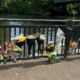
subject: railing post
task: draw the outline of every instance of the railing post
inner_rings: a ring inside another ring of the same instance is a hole
[[[24,36],[26,36],[26,28],[24,28]],[[24,45],[24,55],[23,55],[25,59],[25,43]]]
[[[6,48],[5,44],[6,38],[6,28],[4,28],[4,51]]]
[[[72,24],[72,20],[70,18],[67,23],[67,25],[65,35],[65,49],[64,54],[64,58],[67,58],[67,55],[70,42],[71,36],[71,32]]]
[[[36,50],[35,46],[35,42],[33,45],[33,60],[35,57],[35,48]],[[33,29],[33,34],[37,33],[36,32],[36,25]]]
[[[56,44],[56,38],[57,28],[55,26],[55,30],[54,41],[55,46]]]

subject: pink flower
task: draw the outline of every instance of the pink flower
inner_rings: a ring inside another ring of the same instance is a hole
[[[0,50],[3,50],[5,48],[1,46],[0,45]]]
[[[7,47],[9,48],[13,48],[13,47],[12,43],[7,43]]]

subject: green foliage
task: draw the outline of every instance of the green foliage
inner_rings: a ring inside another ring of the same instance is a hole
[[[40,15],[44,15],[48,14],[49,16],[49,14],[56,15],[71,15],[75,16],[76,15],[80,15],[80,3],[71,4],[61,5],[55,5],[54,7],[53,0],[15,0],[17,1],[12,0],[12,2],[9,1],[11,0],[0,0],[0,1],[4,3],[3,4],[4,10],[2,11],[1,9],[0,12],[3,12],[14,13],[25,14],[29,14]],[[58,7],[60,6],[63,6],[61,11],[56,10],[53,8]]]
[[[67,12],[71,15],[76,16],[74,15],[78,14],[78,11],[75,9],[79,6],[76,4],[67,4]]]
[[[15,13],[28,14],[37,14],[37,15],[41,14],[39,15],[47,13],[49,14],[49,11],[47,11],[51,8],[49,6],[51,5],[49,5],[51,1],[53,2],[53,0],[29,0],[30,1],[26,0],[28,1],[24,0],[25,1],[21,0],[23,1],[16,0],[18,1],[13,1],[7,4],[6,9],[5,11],[11,13]]]
[[[8,6],[6,5],[11,1],[9,0],[3,0],[4,7]]]
[[[51,46],[49,50],[51,52],[53,52],[55,50],[55,46]]]
[[[17,1],[15,2],[11,2],[11,3],[7,5],[6,10],[7,12],[12,13],[28,13],[28,4],[22,1]]]

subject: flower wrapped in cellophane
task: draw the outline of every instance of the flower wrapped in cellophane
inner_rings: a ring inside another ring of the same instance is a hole
[[[31,53],[31,49],[32,47],[35,43],[36,38],[38,37],[38,36],[34,34],[32,35],[28,35],[26,36],[27,40],[28,49],[29,51],[28,55],[32,54]]]
[[[64,32],[59,28],[58,28],[56,40],[56,50],[57,54],[61,54],[61,42],[63,38],[64,40],[64,35],[63,37]]]
[[[51,57],[52,55],[56,56],[56,51],[55,53],[56,49],[55,51],[55,45],[53,44],[48,44],[45,48],[46,51],[43,53],[43,56],[47,56]]]
[[[16,56],[17,58],[20,54],[20,53],[22,50],[20,47],[16,46],[14,48],[13,46],[12,53],[13,57],[14,55],[14,60],[12,61],[16,62]]]
[[[61,46],[61,53],[64,54],[65,46]]]
[[[16,45],[13,43],[6,43],[6,48],[9,52],[11,57],[12,48]]]
[[[4,47],[3,46],[0,46],[0,60],[1,58],[2,53],[1,55],[2,51],[3,53]]]
[[[41,43],[42,45],[45,39],[44,35],[39,33],[36,33],[36,35],[38,35],[37,39],[38,47],[38,51],[42,52],[41,51]]]
[[[57,58],[56,55],[56,51],[55,46],[52,42],[51,44],[48,44],[45,48],[46,51],[44,51],[43,56],[48,56],[49,57],[48,61],[51,63],[52,63],[56,62]]]
[[[6,50],[1,53],[3,57],[4,61],[4,64],[6,64],[7,58],[8,58],[10,54],[9,51]]]
[[[20,47],[24,45],[25,43],[26,37],[23,36],[23,34],[20,34],[20,36],[17,36],[13,38],[10,39],[13,40],[14,40],[15,44]]]
[[[74,51],[77,46],[77,43],[75,42],[70,42],[71,50],[71,54],[74,54]]]

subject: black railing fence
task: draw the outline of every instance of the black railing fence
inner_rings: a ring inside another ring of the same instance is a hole
[[[1,40],[0,38],[0,45],[4,45],[4,46],[6,50],[5,44],[6,40],[8,42],[13,42],[11,41],[11,37],[12,37],[16,36],[20,34],[24,34],[24,36],[31,35],[31,34],[35,34],[37,32],[44,34],[44,35],[46,39],[42,45],[41,46],[42,52],[40,52],[38,50],[38,43],[37,45],[36,40],[31,50],[31,55],[33,56],[28,56],[28,50],[27,41],[25,41],[25,43],[23,47],[22,46],[23,51],[22,49],[22,53],[17,59],[17,60],[21,60],[38,58],[42,57],[44,57],[40,54],[43,53],[44,49],[44,48],[49,42],[50,41],[54,41],[54,44],[56,44],[56,37],[57,29],[59,28],[63,30],[65,38],[66,39],[62,40],[62,44],[61,44],[62,46],[65,45],[65,50],[63,55],[65,59],[70,53],[69,52],[70,47],[69,49],[69,43],[70,41],[74,41],[78,43],[78,45],[76,49],[75,50],[75,54],[76,54],[80,53],[80,49],[79,51],[80,45],[80,37],[79,39],[80,33],[80,27],[79,29],[80,25],[79,24],[80,20],[69,20],[71,19],[67,20],[61,20],[45,19],[12,19],[0,18],[0,21],[5,21],[3,22],[7,21],[10,22],[8,21],[18,22],[16,21],[21,22],[37,22],[35,23],[40,22],[46,22],[44,23],[51,22],[55,24],[49,25],[39,25],[41,24],[35,25],[3,25],[5,24],[0,25],[0,32],[1,30],[0,36]],[[12,55],[11,57],[9,57],[8,61],[12,61],[13,59]],[[1,61],[3,61],[2,59]]]

